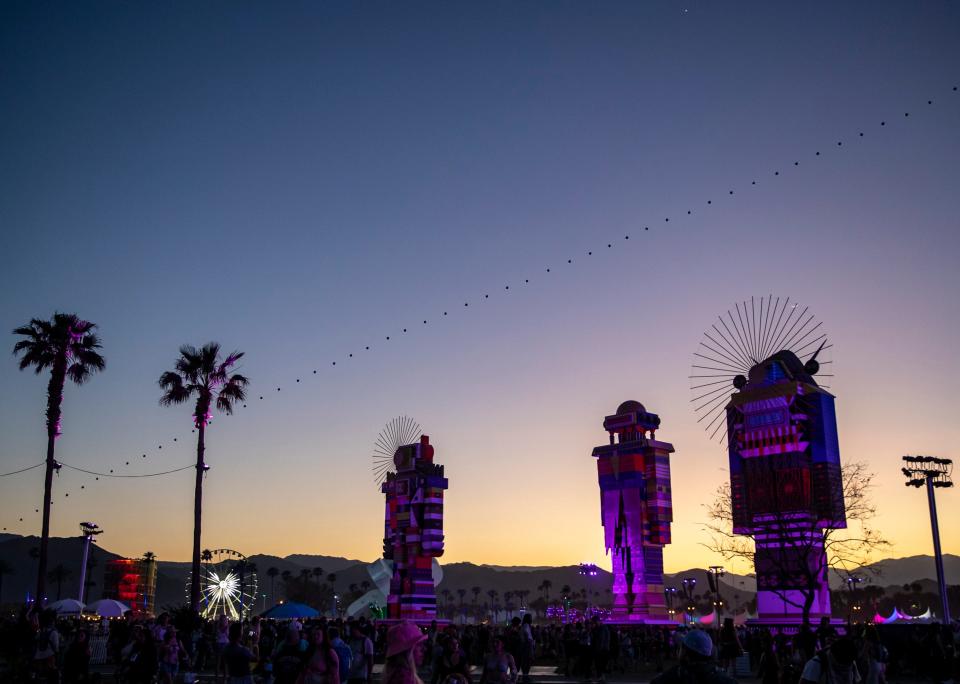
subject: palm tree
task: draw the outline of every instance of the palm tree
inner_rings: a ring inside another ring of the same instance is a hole
[[[360,583],[360,587],[363,593],[366,593],[370,591],[372,585],[371,585],[370,581],[366,580],[364,580]]]
[[[306,568],[300,569],[300,577],[306,586],[308,582],[311,574],[311,570]]]
[[[467,591],[466,589],[462,588],[456,590],[460,601],[461,614],[463,614],[463,609],[464,601]]]
[[[212,551],[208,549],[203,549],[200,555],[201,562],[208,562],[212,561],[213,557]]]
[[[13,569],[7,562],[0,558],[0,606],[3,603],[2,598],[2,590],[3,576],[7,574],[13,574]]]
[[[274,602],[276,601],[275,596],[275,579],[280,573],[279,569],[275,567],[270,567],[267,571],[267,575],[270,579],[271,583],[271,601]]]
[[[47,575],[48,550],[53,473],[61,467],[54,459],[55,442],[61,431],[62,403],[65,384],[68,378],[77,385],[83,384],[93,373],[105,369],[105,359],[96,351],[101,348],[99,337],[93,332],[97,325],[80,319],[74,314],[55,313],[50,321],[32,319],[29,324],[12,330],[14,335],[24,336],[14,345],[13,354],[22,354],[19,360],[20,371],[32,366],[38,375],[46,369],[51,369],[47,390],[47,407],[46,411],[47,445],[42,526],[37,574],[37,599],[41,604],[45,599],[45,583]]]
[[[238,373],[231,374],[232,367],[244,356],[243,352],[233,352],[220,359],[220,344],[211,342],[205,345],[199,350],[189,345],[182,346],[173,371],[164,372],[158,381],[163,393],[159,403],[163,406],[183,403],[195,396],[196,400],[193,416],[198,437],[194,503],[194,521],[190,595],[190,605],[194,612],[198,612],[200,603],[200,567],[203,477],[208,467],[204,462],[205,440],[205,429],[212,415],[211,410],[215,403],[217,410],[232,415],[234,402],[242,402],[245,398],[245,389],[249,383],[246,377]]]
[[[335,595],[336,591],[335,584],[338,576],[334,573],[329,573],[327,576],[327,582],[331,585],[331,589]]]
[[[57,600],[61,600],[62,583],[72,576],[72,572],[61,563],[55,566],[48,574],[47,578],[52,582],[56,582],[57,586]]]
[[[142,558],[144,562],[149,563],[153,563],[156,559],[156,555],[151,551],[145,551]]]
[[[320,586],[320,578],[323,576],[324,572],[323,568],[318,566],[312,569],[312,573],[317,583],[318,587]]]

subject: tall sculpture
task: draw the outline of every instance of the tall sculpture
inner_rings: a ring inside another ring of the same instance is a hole
[[[612,555],[613,587],[613,605],[611,618],[612,622],[656,623],[668,621],[663,584],[663,546],[670,543],[670,526],[672,515],[669,456],[674,450],[672,444],[655,440],[655,432],[660,426],[660,417],[646,411],[643,405],[635,401],[626,401],[619,406],[615,415],[605,417],[603,425],[609,434],[609,444],[596,447],[591,454],[597,459],[598,478],[601,495],[601,515],[607,552]]]
[[[448,488],[443,466],[434,463],[434,447],[429,444],[429,436],[421,435],[418,442],[399,446],[393,456],[394,471],[387,473],[381,488],[386,497],[385,513],[384,558],[393,562],[392,575],[387,603],[387,619],[423,622],[436,619],[436,598],[432,566],[433,559],[443,555],[443,491]]]
[[[755,301],[738,305],[736,318],[728,311],[729,322],[719,319],[730,340],[714,325],[694,363],[694,378],[712,398],[696,399],[704,409],[701,419],[714,432],[723,425],[729,461],[733,533],[752,537],[755,544],[754,562],[757,579],[758,620],[764,622],[785,624],[802,622],[805,607],[812,621],[831,615],[827,557],[824,542],[824,530],[846,528],[846,519],[834,397],[813,378],[822,368],[817,358],[830,344],[809,310],[771,297],[760,300],[759,316]],[[707,389],[707,382],[719,387]],[[735,391],[730,395],[731,379]]]

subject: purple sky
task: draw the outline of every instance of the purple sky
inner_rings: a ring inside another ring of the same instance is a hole
[[[60,308],[99,323],[109,369],[82,388],[68,387],[58,457],[66,463],[133,474],[179,467],[193,460],[188,408],[159,408],[156,380],[174,361],[178,345],[212,340],[247,352],[243,370],[254,382],[250,409],[214,422],[209,436],[205,544],[252,552],[317,552],[372,558],[380,548],[383,503],[370,478],[371,447],[383,423],[403,413],[419,420],[448,469],[447,560],[527,564],[604,561],[593,447],[605,441],[601,420],[626,398],[638,399],[662,417],[661,438],[673,442],[674,542],[665,554],[668,570],[705,563],[702,505],[725,476],[725,453],[704,435],[689,404],[688,367],[704,328],[737,300],[770,293],[792,296],[815,311],[832,339],[843,459],[869,461],[878,473],[879,520],[901,556],[930,551],[924,496],[903,486],[898,461],[904,452],[960,457],[958,334],[960,91],[960,7],[955,3],[457,3],[94,3],[6,2],[0,9],[0,325],[7,330]],[[97,520],[109,549],[183,560],[190,554],[191,473],[146,480],[97,481],[64,471],[56,482],[53,533],[74,534],[81,519]],[[43,459],[45,381],[17,370],[12,356],[0,369],[0,472]],[[9,532],[38,533],[42,474],[0,479],[0,519]],[[960,553],[959,497],[945,490],[940,498],[945,550]]]

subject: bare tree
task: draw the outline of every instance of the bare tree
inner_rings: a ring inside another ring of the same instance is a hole
[[[802,610],[803,624],[809,624],[810,613],[818,591],[827,579],[830,569],[847,574],[857,572],[876,572],[866,566],[872,562],[874,553],[891,545],[871,524],[877,510],[872,497],[875,475],[864,462],[845,463],[841,468],[843,492],[847,522],[845,528],[822,528],[815,515],[798,515],[796,511],[785,510],[769,517],[754,534],[733,534],[733,509],[729,480],[718,486],[714,501],[706,506],[709,521],[705,526],[712,538],[705,547],[729,560],[742,559],[754,565],[757,536],[782,538],[787,553],[766,555],[767,567],[762,569],[768,577],[772,575],[776,586],[788,586],[789,590],[769,589],[785,602]],[[821,553],[821,540],[825,553]]]

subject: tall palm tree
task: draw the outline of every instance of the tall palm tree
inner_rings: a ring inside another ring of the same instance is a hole
[[[208,468],[204,461],[205,441],[205,429],[212,415],[211,410],[214,404],[218,410],[232,415],[234,402],[242,402],[245,398],[245,389],[249,383],[244,375],[230,372],[244,354],[236,351],[220,358],[220,344],[211,342],[198,349],[189,345],[183,345],[173,371],[164,372],[158,382],[163,392],[160,401],[161,406],[184,403],[195,396],[194,422],[197,432],[197,457],[195,481],[193,545],[191,573],[190,606],[197,613],[200,605],[200,565],[202,509],[202,484],[204,474]]]
[[[324,573],[323,568],[318,566],[312,569],[312,574],[315,579],[319,588],[320,585],[320,580]]]
[[[544,594],[545,600],[549,602],[549,597],[550,591],[553,585],[551,580],[544,580],[542,583]]]
[[[61,467],[54,459],[55,441],[61,433],[62,401],[67,378],[80,386],[94,373],[105,368],[105,359],[96,351],[101,348],[99,337],[94,332],[95,324],[78,318],[75,314],[57,313],[50,320],[32,319],[29,324],[14,329],[12,334],[24,337],[14,345],[13,354],[20,355],[19,366],[21,371],[33,366],[37,375],[49,368],[50,374],[47,390],[47,407],[46,411],[47,445],[42,526],[37,577],[37,600],[42,604],[45,599],[45,583],[47,575],[48,550],[53,473]]]
[[[270,579],[271,583],[271,601],[274,602],[276,601],[275,596],[275,579],[280,573],[279,569],[275,567],[270,567],[267,571],[267,575]]]
[[[331,589],[335,595],[336,591],[335,584],[338,576],[334,573],[329,573],[327,576],[327,582],[331,585]]]
[[[306,568],[300,569],[300,577],[306,586],[308,582],[311,574],[311,570]]]
[[[153,563],[156,559],[156,555],[151,551],[145,551],[142,557],[143,561],[147,563]]]
[[[61,600],[62,587],[62,583],[72,576],[72,572],[61,563],[55,566],[48,574],[48,579],[57,584],[57,600]]]

